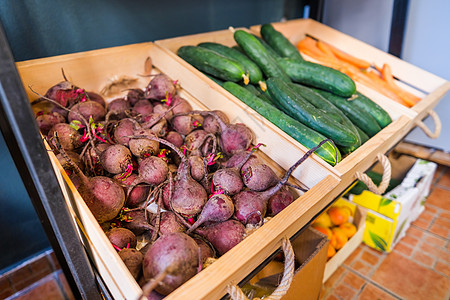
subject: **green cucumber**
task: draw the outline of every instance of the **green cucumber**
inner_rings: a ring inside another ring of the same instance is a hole
[[[280,78],[286,81],[290,81],[289,77],[281,68],[272,56],[268,53],[266,49],[256,37],[249,33],[243,30],[236,30],[234,33],[234,38],[238,45],[243,49],[247,56],[255,62],[261,69],[266,77],[275,77]]]
[[[248,74],[251,84],[256,84],[260,83],[263,79],[263,74],[261,70],[256,63],[255,63],[244,54],[238,50],[232,48],[218,43],[210,42],[205,42],[198,44],[199,47],[203,47],[215,51],[224,56],[235,60],[241,63],[245,70]]]
[[[276,126],[289,135],[294,139],[309,149],[313,148],[326,138],[325,136],[299,122],[267,102],[256,96],[245,88],[233,82],[225,82],[223,86],[224,88]],[[325,142],[319,149],[315,151],[316,154],[329,164],[334,165],[338,163],[341,159],[341,155],[338,149],[330,142]]]
[[[361,145],[363,145],[367,140],[368,142],[369,138],[367,134],[359,128],[360,127],[355,126],[361,141]],[[350,146],[352,147],[339,147],[340,151],[341,149],[342,154],[348,154],[356,150],[359,147]]]
[[[282,58],[283,57],[279,55],[265,40],[260,37],[256,35],[253,35],[262,45],[265,48],[268,53],[268,54],[277,59],[280,58]]]
[[[356,127],[345,115],[342,111],[322,96],[310,88],[296,83],[289,83],[289,87],[299,94],[306,100],[318,109],[320,109],[326,113],[329,117],[334,119],[344,126],[352,130],[355,134],[359,136]],[[356,149],[361,144],[361,140],[359,138],[359,142],[352,146]]]
[[[223,80],[237,82],[244,80],[244,83],[248,84],[248,78],[245,73],[245,70],[239,62],[228,58],[214,51],[205,48],[194,46],[183,46],[178,49],[177,54],[179,56],[198,69],[213,76]]]
[[[343,97],[351,97],[356,91],[356,86],[354,81],[347,75],[337,70],[318,64],[306,61],[301,61],[285,58],[276,60],[278,63],[285,72],[290,77],[292,81],[327,91]]]
[[[250,85],[244,85],[243,87],[262,100],[263,100],[267,103],[271,105],[273,105],[270,98],[267,98],[266,95],[262,94],[265,92],[263,92],[257,88],[253,85],[249,84]]]
[[[392,120],[388,113],[381,107],[366,96],[360,93],[361,92],[356,92],[354,96],[350,99],[348,99],[350,104],[352,104],[357,107],[364,111],[364,112],[373,116],[380,126],[382,128],[383,128],[390,124]]]
[[[262,37],[280,56],[302,61],[304,60],[298,49],[280,32],[275,29],[271,24],[263,24],[260,29],[260,33]]]
[[[357,126],[365,132],[370,138],[382,130],[375,118],[370,115],[372,114],[367,113],[351,103],[352,101],[347,100],[347,98],[340,97],[336,95],[319,89],[314,90],[319,93],[336,106]]]
[[[276,105],[287,114],[309,127],[317,131],[327,137],[332,139],[335,144],[348,147],[359,143],[359,137],[350,129],[342,125],[333,119],[328,117],[327,114],[322,111],[317,109],[311,104],[291,89],[287,83],[278,78],[269,78],[266,82],[270,94],[275,101]]]
[[[267,88],[264,90],[262,90],[261,86],[258,86],[257,89],[260,93],[261,94],[260,98],[262,98],[266,100],[273,105],[274,105],[274,101],[267,90]],[[264,83],[265,85],[265,82]]]

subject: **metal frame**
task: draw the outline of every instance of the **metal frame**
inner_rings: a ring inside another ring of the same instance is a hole
[[[78,236],[77,230],[70,214],[46,150],[43,143],[17,69],[2,24],[0,24],[0,128],[15,164],[23,181],[32,202],[74,295],[78,299],[101,299],[100,293],[93,267]]]
[[[409,0],[394,0],[392,15],[390,34],[388,52],[398,57],[401,57],[403,46],[403,42],[405,34],[407,18],[408,11],[409,5]]]

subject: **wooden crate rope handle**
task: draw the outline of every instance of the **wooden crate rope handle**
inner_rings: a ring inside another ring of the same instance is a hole
[[[356,177],[361,181],[366,184],[370,191],[374,193],[379,195],[383,194],[386,190],[388,188],[391,177],[391,165],[389,159],[384,154],[380,153],[377,156],[378,162],[379,160],[382,165],[384,170],[382,178],[382,180],[378,186],[375,185],[372,180],[367,174],[359,172],[356,172]]]
[[[442,126],[441,121],[439,117],[435,111],[431,110],[428,114],[431,116],[435,124],[435,131],[433,132],[427,127],[423,121],[417,121],[417,126],[422,129],[427,136],[433,139],[434,139],[438,138],[441,132]]]
[[[295,257],[293,249],[291,243],[285,236],[281,242],[285,258],[285,264],[284,269],[283,276],[280,283],[273,293],[267,297],[263,298],[266,300],[280,300],[287,292],[290,287],[292,281],[294,276],[295,261]],[[249,300],[243,292],[237,285],[232,284],[227,286],[227,291],[230,295],[232,300]],[[259,299],[257,298],[253,298],[253,300]]]

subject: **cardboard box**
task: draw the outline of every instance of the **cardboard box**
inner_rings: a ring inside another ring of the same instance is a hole
[[[358,205],[367,208],[366,227],[363,237],[363,242],[374,249],[385,252],[390,252],[404,235],[410,224],[424,211],[424,204],[429,192],[434,173],[437,167],[435,163],[406,156],[402,156],[395,158],[391,156],[390,159],[393,172],[393,178],[402,180],[400,184],[382,196],[374,194],[366,190],[359,195],[349,194],[349,200]]]
[[[324,283],[337,269],[362,242],[365,227],[366,211],[360,207],[342,198],[338,198],[332,206],[345,206],[350,208],[352,212],[352,223],[356,225],[357,231],[340,250],[338,250],[334,256],[330,258],[326,264],[323,279]]]
[[[293,280],[287,293],[280,299],[285,300],[292,300],[299,299],[300,294],[302,299],[309,300],[318,299],[321,289],[325,266],[329,241],[325,235],[310,227],[305,230],[291,243],[299,266],[295,271]],[[283,263],[276,261],[271,261],[268,265],[250,280],[249,284],[244,287],[244,291],[251,292],[252,288],[260,293],[253,296],[260,297],[264,294],[268,295],[274,290],[282,277],[284,267]]]

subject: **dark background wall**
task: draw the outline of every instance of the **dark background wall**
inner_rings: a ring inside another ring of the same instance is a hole
[[[2,0],[0,4],[0,19],[16,61],[20,61],[43,57],[148,41],[203,32],[242,26],[246,27],[267,22],[280,21],[286,12],[290,18],[299,17],[302,13],[299,8],[303,1],[282,0],[244,1],[236,0],[220,1],[214,0],[202,1],[196,0],[192,1],[106,0],[80,0],[76,1],[50,0]],[[8,151],[7,142],[0,133],[0,238],[2,245],[0,252],[0,274],[10,269],[29,257],[48,249],[50,245]]]

